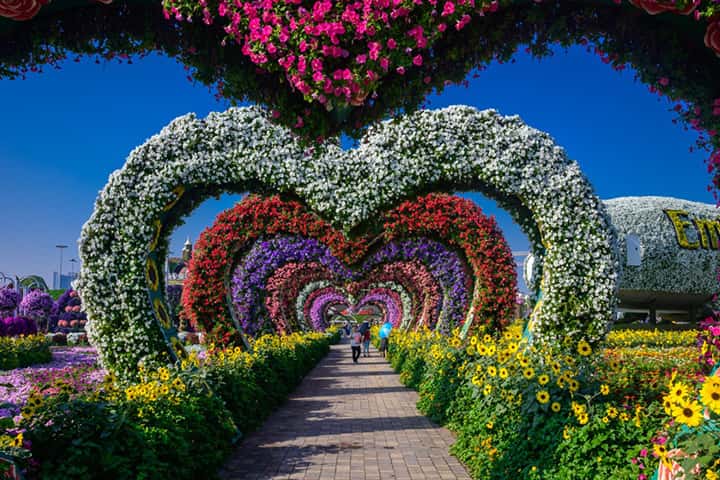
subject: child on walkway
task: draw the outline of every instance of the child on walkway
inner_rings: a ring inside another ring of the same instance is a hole
[[[362,335],[358,330],[357,326],[353,326],[351,337],[352,358],[354,363],[358,363],[358,360],[360,356],[361,351],[361,347]]]

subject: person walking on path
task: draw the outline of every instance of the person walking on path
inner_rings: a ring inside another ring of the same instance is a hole
[[[371,335],[370,328],[366,328],[364,332],[362,338],[363,342],[363,356],[365,357],[369,357],[370,355],[369,348],[371,339]]]
[[[383,357],[385,358],[388,345],[389,337],[391,331],[393,327],[391,322],[387,320],[381,327],[379,332],[380,342],[380,351]]]
[[[357,363],[360,356],[361,350],[362,335],[358,330],[357,326],[354,326],[352,331],[351,338],[351,345],[353,362]]]

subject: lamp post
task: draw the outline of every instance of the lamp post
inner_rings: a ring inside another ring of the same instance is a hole
[[[69,246],[61,244],[59,244],[55,246],[59,250],[60,256],[59,268],[58,277],[58,286],[57,284],[58,289],[62,289],[62,266],[63,250],[67,248]]]
[[[77,259],[73,258],[68,261],[71,263],[71,277],[74,277],[74,266],[78,261]]]

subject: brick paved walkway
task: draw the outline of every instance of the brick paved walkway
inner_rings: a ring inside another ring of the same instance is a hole
[[[352,363],[349,345],[333,345],[331,352],[306,378],[285,404],[267,420],[261,428],[244,439],[219,474],[224,480],[299,479],[384,480],[388,479],[407,480],[414,479],[441,480],[470,479],[460,462],[447,452],[454,439],[449,431],[433,424],[416,410],[417,393],[400,385],[398,376],[374,349],[370,358],[361,357],[358,365]]]

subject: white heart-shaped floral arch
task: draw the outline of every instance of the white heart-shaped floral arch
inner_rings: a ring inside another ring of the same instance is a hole
[[[162,261],[167,251],[167,237],[189,212],[207,197],[233,190],[294,193],[320,215],[349,231],[403,200],[428,191],[477,190],[495,199],[512,214],[531,240],[542,285],[542,307],[535,310],[532,335],[536,342],[558,345],[564,340],[598,342],[604,335],[614,307],[617,264],[616,240],[603,206],[578,167],[548,135],[525,125],[518,117],[503,117],[493,110],[479,111],[470,107],[456,106],[434,111],[423,111],[372,127],[356,149],[346,151],[331,143],[310,148],[302,144],[287,130],[269,122],[266,113],[256,108],[235,108],[200,119],[191,114],[178,118],[130,154],[124,167],[113,173],[97,200],[94,213],[84,227],[80,243],[82,266],[78,287],[88,314],[88,334],[98,348],[104,365],[117,373],[133,375],[139,361],[165,360],[177,342],[167,316],[162,291]]]

